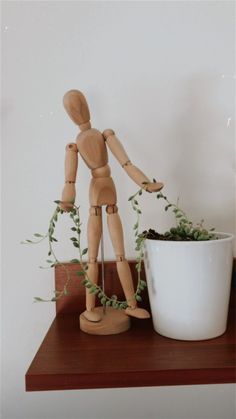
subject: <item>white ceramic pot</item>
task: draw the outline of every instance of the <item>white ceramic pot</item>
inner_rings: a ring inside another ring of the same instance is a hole
[[[218,240],[182,242],[152,240],[146,239],[145,244],[145,259],[144,259],[148,290],[154,328],[156,332],[167,337],[183,340],[199,340],[215,338],[226,331],[232,271],[233,255],[233,235],[221,233],[217,233]]]

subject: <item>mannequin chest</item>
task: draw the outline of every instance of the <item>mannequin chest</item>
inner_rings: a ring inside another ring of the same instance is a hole
[[[108,162],[108,157],[107,150],[104,138],[101,133],[101,132],[95,129],[90,129],[80,133],[77,137],[76,141],[79,153],[87,165],[91,170],[99,168],[105,166]]]

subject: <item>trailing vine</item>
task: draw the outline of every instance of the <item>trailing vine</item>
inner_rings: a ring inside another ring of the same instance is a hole
[[[144,257],[142,249],[143,249],[144,243],[147,238],[152,239],[164,240],[177,241],[195,241],[210,240],[217,239],[217,236],[214,232],[214,228],[207,230],[203,225],[205,220],[203,220],[195,225],[193,223],[188,217],[184,211],[178,206],[179,198],[176,204],[171,203],[167,197],[160,190],[155,197],[158,199],[163,199],[165,202],[165,211],[171,209],[175,217],[176,226],[171,228],[163,234],[158,233],[152,229],[146,230],[139,234],[139,227],[141,210],[137,199],[139,195],[142,195],[142,189],[139,189],[136,193],[129,198],[130,203],[131,201],[132,208],[136,213],[136,222],[133,227],[135,231],[136,243],[136,250],[140,252],[138,259],[139,261]],[[152,182],[157,182],[154,178]],[[143,182],[144,187],[147,183]]]
[[[217,239],[217,237],[214,232],[214,228],[207,230],[204,226],[204,221],[203,219],[195,225],[193,223],[188,217],[184,211],[179,207],[178,203],[178,199],[176,204],[171,203],[168,199],[162,192],[158,192],[156,198],[165,200],[165,211],[171,209],[175,217],[176,226],[171,228],[162,235],[155,233],[160,237],[155,237],[157,238],[166,240],[179,241],[201,241]],[[148,239],[149,238],[147,234]]]
[[[135,297],[137,301],[141,301],[143,299],[140,295],[146,286],[146,281],[141,278],[142,263],[144,259],[144,245],[146,237],[146,235],[144,234],[140,234],[139,230],[140,226],[140,216],[142,213],[138,200],[138,197],[142,195],[143,191],[143,188],[140,188],[137,192],[128,199],[130,202],[133,210],[136,214],[136,219],[135,223],[133,227],[135,238],[136,245],[135,249],[137,253],[136,259],[136,263],[135,267],[137,271],[138,277],[137,288],[135,293]]]
[[[80,266],[80,270],[75,273],[82,279],[82,283],[89,291],[89,293],[96,295],[100,300],[102,305],[107,307],[110,306],[117,309],[124,309],[128,307],[129,301],[123,300],[119,300],[115,294],[110,297],[106,295],[102,288],[91,280],[88,275],[88,263],[83,260],[84,256],[87,254],[88,248],[81,249],[81,224],[79,208],[74,204],[70,211],[69,215],[73,222],[71,230],[74,234],[70,239],[73,245],[78,250],[78,258],[70,261],[72,263],[78,263]],[[43,269],[47,268],[52,268],[56,266],[61,266],[64,268],[67,279],[62,290],[54,290],[54,296],[50,299],[44,299],[40,297],[34,297],[34,302],[43,302],[56,301],[62,297],[68,295],[68,285],[71,280],[71,276],[68,268],[65,263],[61,262],[57,257],[54,248],[54,244],[59,241],[54,236],[56,224],[60,215],[68,212],[61,209],[60,206],[61,201],[54,201],[57,205],[57,206],[49,222],[49,226],[46,234],[43,235],[38,233],[34,233],[34,239],[27,239],[21,243],[24,244],[37,244],[46,239],[48,240],[48,257],[52,258],[46,260],[48,267],[39,267]],[[144,281],[139,280],[137,288],[135,292],[134,297],[137,301],[141,301],[140,293],[144,288]]]
[[[158,233],[152,229],[146,230],[141,233],[139,233],[141,209],[137,198],[143,194],[143,188],[140,188],[136,193],[129,198],[133,210],[136,214],[136,221],[133,227],[135,232],[137,257],[136,260],[136,269],[138,273],[138,283],[136,299],[141,302],[141,296],[139,299],[139,293],[143,290],[146,285],[145,281],[141,279],[141,268],[144,257],[144,245],[146,239],[171,240],[174,241],[197,241],[217,239],[217,235],[214,232],[215,228],[211,228],[208,232],[203,226],[204,220],[194,226],[192,221],[188,219],[188,217],[184,211],[178,205],[179,199],[176,204],[171,203],[163,193],[159,191],[156,196],[157,199],[163,199],[165,203],[165,211],[171,209],[175,217],[176,227],[171,228],[163,234]],[[148,183],[143,182],[144,187]],[[154,178],[152,182],[157,182]]]

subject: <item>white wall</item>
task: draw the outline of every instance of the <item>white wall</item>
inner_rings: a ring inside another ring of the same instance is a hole
[[[47,250],[46,245],[28,247],[20,245],[20,241],[35,232],[44,232],[54,207],[53,200],[60,198],[63,181],[64,150],[66,143],[76,138],[77,130],[64,111],[61,98],[68,89],[77,88],[84,92],[89,102],[93,125],[101,130],[110,127],[116,131],[132,160],[148,175],[165,182],[167,195],[174,201],[180,196],[182,205],[195,221],[205,218],[206,224],[228,232],[235,232],[234,171],[234,31],[234,2],[227,1],[139,2],[78,2],[62,1],[22,2],[6,1],[2,3],[3,79],[3,196],[3,298],[4,318],[3,349],[4,419],[129,419],[133,418],[182,419],[233,419],[235,411],[232,385],[176,387],[160,388],[33,393],[24,393],[24,374],[54,316],[54,307],[49,304],[32,304],[34,295],[50,296],[53,288],[53,271],[41,271],[37,266],[43,263]],[[126,199],[138,188],[126,176],[112,156],[110,162],[117,187],[120,212],[123,219],[128,257],[134,258],[132,228],[134,217]],[[167,228],[173,218],[163,212],[162,205],[152,196],[147,194],[142,200],[144,212],[142,227]],[[82,161],[78,175],[78,200],[85,225],[87,217],[89,172]],[[57,233],[62,242],[57,253],[66,260],[77,255],[64,238],[68,222],[62,221]],[[112,259],[113,255],[105,231],[106,247],[106,259]]]

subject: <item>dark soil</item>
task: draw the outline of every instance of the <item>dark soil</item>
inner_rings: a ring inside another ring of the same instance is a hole
[[[193,241],[193,239],[189,237],[184,237],[176,235],[173,235],[169,232],[164,233],[166,234],[161,234],[152,229],[147,230],[149,231],[143,231],[142,235],[146,235],[144,236],[148,239],[154,240],[173,241]]]

